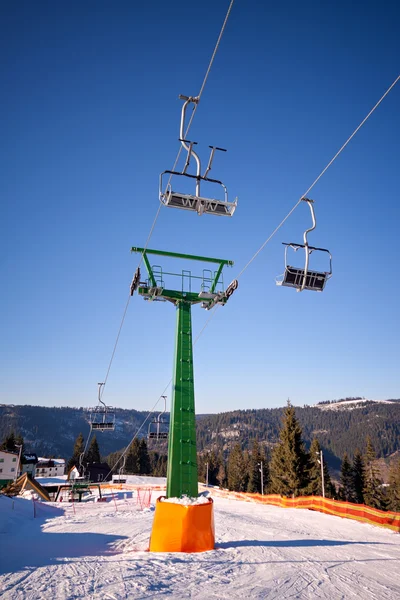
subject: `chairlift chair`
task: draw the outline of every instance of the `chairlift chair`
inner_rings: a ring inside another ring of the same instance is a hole
[[[123,472],[125,471],[126,459],[127,454],[125,453],[123,456],[123,460],[121,465],[118,471],[118,475],[113,475],[112,479],[112,483],[126,483],[127,479],[127,475]]]
[[[114,431],[115,427],[115,414],[112,407],[106,405],[101,399],[101,389],[104,383],[99,383],[98,400],[99,404],[92,409],[90,417],[90,423],[92,430],[101,431],[101,432],[108,431]]]
[[[280,286],[285,286],[294,288],[299,292],[306,290],[322,292],[328,280],[332,275],[332,257],[330,251],[326,249],[309,246],[307,238],[308,233],[314,230],[316,226],[316,222],[313,204],[313,200],[306,198],[301,199],[307,203],[310,209],[312,220],[312,227],[306,230],[303,236],[304,244],[288,243],[283,243],[285,246],[285,269],[284,274],[276,278],[276,284]],[[309,257],[314,252],[326,252],[329,256],[329,271],[321,271],[309,270]],[[295,267],[288,264],[288,249],[291,248],[296,252],[302,248],[305,250],[305,264],[304,268]]]
[[[160,190],[159,194],[160,200],[164,205],[181,209],[195,211],[198,215],[207,214],[211,214],[219,216],[233,216],[237,205],[237,197],[234,202],[229,202],[227,189],[225,185],[219,180],[209,178],[208,175],[211,169],[216,150],[226,152],[225,149],[214,146],[208,146],[211,150],[207,167],[203,175],[201,175],[201,162],[199,157],[192,147],[198,143],[185,139],[185,118],[188,105],[192,103],[196,106],[200,98],[180,95],[179,98],[184,101],[181,113],[180,130],[180,135],[179,140],[183,148],[187,153],[186,161],[182,172],[166,170],[160,176]],[[174,176],[179,176],[195,180],[195,194],[187,194],[172,190],[171,181]],[[224,200],[206,197],[201,195],[201,182],[205,182],[217,184],[223,188],[224,196]],[[196,162],[196,174],[186,173],[192,156]],[[169,175],[168,182],[164,190],[164,175]]]
[[[166,396],[161,396],[164,400],[164,409],[155,419],[150,422],[148,430],[148,440],[168,440],[168,424],[163,417],[166,411]]]

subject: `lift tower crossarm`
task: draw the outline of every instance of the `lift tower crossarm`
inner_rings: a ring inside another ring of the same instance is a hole
[[[179,253],[169,252],[157,250],[147,249],[136,247],[132,247],[130,252],[141,252],[145,257],[145,254],[152,254],[161,256],[165,256],[184,259],[201,261],[206,262],[222,264],[222,266],[228,265],[229,266],[233,266],[234,262],[229,260],[191,255]]]

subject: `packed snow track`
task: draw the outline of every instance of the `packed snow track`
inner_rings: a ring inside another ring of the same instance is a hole
[[[73,511],[71,506],[38,505],[37,518],[33,518],[32,501],[17,498],[12,509],[12,499],[0,496],[0,597],[5,600],[68,599],[146,599],[167,597],[174,599],[285,599],[300,598],[393,600],[400,597],[400,538],[398,534],[373,526],[305,510],[280,508],[215,497],[216,550],[199,554],[154,554],[146,552],[155,508],[137,510],[130,493],[119,493],[118,499],[105,503],[82,503]]]

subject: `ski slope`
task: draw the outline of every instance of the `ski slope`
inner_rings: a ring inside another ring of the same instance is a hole
[[[279,599],[300,598],[393,600],[400,597],[400,536],[388,530],[307,510],[286,509],[215,497],[216,551],[197,554],[152,554],[146,551],[155,507],[138,511],[134,491],[118,492],[118,498],[104,503],[87,502],[75,505],[75,514],[71,504],[37,504],[37,518],[33,519],[33,503],[28,499],[16,499],[12,511],[12,499],[0,497],[0,597],[5,600],[36,599],[144,599],[168,597],[174,599]]]

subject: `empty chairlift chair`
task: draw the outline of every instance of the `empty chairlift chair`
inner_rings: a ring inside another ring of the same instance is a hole
[[[115,427],[115,414],[112,407],[106,405],[101,399],[101,388],[105,383],[98,383],[99,387],[98,400],[99,404],[91,410],[90,421],[91,429],[94,430],[103,432],[106,431],[114,431]]]
[[[199,157],[192,147],[197,143],[185,139],[185,121],[186,109],[190,103],[197,105],[199,99],[196,97],[178,96],[184,101],[181,113],[180,132],[179,140],[183,148],[187,153],[186,161],[182,172],[174,171],[164,171],[160,176],[160,200],[165,206],[194,211],[199,215],[206,214],[211,214],[219,216],[233,216],[237,205],[237,197],[234,202],[228,202],[228,194],[226,186],[219,180],[209,178],[208,175],[211,169],[216,150],[226,152],[225,149],[210,145],[211,151],[207,167],[203,176],[201,173],[201,162]],[[177,176],[195,180],[195,193],[193,194],[180,192],[173,189],[171,182],[175,180],[175,176]],[[201,195],[201,182],[217,184],[223,188],[224,199],[209,198]],[[192,156],[196,163],[196,174],[186,173],[188,169]],[[164,175],[169,175],[165,189],[164,187]]]
[[[148,432],[148,440],[156,440],[160,441],[168,439],[169,428],[169,424],[163,417],[166,411],[166,396],[161,396],[164,400],[164,409],[155,419],[150,422]]]
[[[312,227],[306,230],[303,236],[304,244],[288,243],[284,243],[285,247],[285,270],[283,275],[276,279],[276,284],[282,286],[293,287],[299,292],[304,290],[317,291],[322,292],[328,280],[332,275],[332,257],[330,252],[326,249],[309,246],[307,238],[308,233],[315,229],[316,225],[315,215],[313,205],[313,201],[307,198],[302,198],[303,201],[307,203],[311,211],[312,223]],[[309,261],[310,255],[314,252],[323,252],[329,254],[329,271],[318,271],[309,269]],[[288,264],[288,249],[291,248],[296,252],[302,248],[305,250],[305,263],[304,268],[295,267]]]

